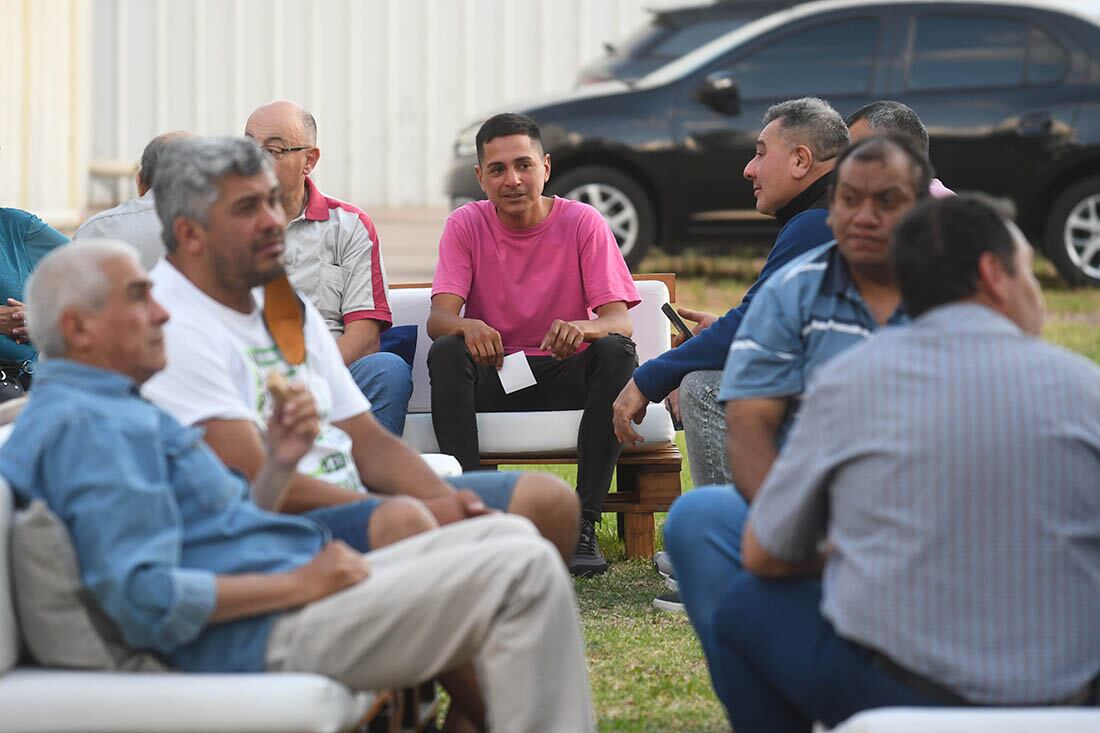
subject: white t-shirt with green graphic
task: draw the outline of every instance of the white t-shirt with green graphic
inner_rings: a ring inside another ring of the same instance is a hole
[[[253,290],[254,310],[246,315],[220,304],[201,291],[163,258],[149,274],[154,284],[153,295],[171,314],[165,329],[168,367],[143,385],[142,394],[186,425],[196,425],[212,419],[252,421],[263,431],[272,410],[271,397],[266,388],[266,374],[274,368],[290,380],[304,383],[314,397],[321,419],[321,430],[312,450],[299,462],[298,471],[355,490],[364,490],[352,457],[350,436],[331,424],[367,411],[371,407],[350,376],[333,337],[312,304],[305,302],[305,324],[306,362],[296,367],[288,366],[277,349],[262,319],[263,289]]]

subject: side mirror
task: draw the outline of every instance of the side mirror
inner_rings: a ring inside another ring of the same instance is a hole
[[[729,115],[739,114],[741,110],[741,104],[739,86],[733,73],[728,71],[718,71],[710,74],[705,78],[702,86],[699,91],[699,97],[706,104],[718,112]]]

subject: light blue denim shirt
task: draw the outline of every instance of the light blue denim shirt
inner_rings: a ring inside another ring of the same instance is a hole
[[[22,499],[41,498],[67,525],[78,557],[83,583],[108,616],[116,622],[129,646],[157,651],[183,671],[242,672],[263,670],[267,638],[274,615],[270,614],[225,623],[209,624],[216,602],[216,574],[285,572],[307,563],[329,540],[327,532],[311,520],[265,512],[251,502],[247,481],[224,466],[202,440],[202,430],[186,427],[139,395],[135,383],[123,375],[60,359],[41,363],[29,404],[17,420],[12,436],[0,449],[0,471]]]
[[[793,397],[796,401],[785,415],[777,436],[778,445],[782,446],[796,414],[797,405],[813,372],[836,355],[869,338],[879,327],[852,280],[835,241],[817,247],[780,270],[762,287],[731,345],[721,383],[719,400],[724,402],[737,399]],[[908,323],[908,315],[900,308],[886,321],[889,326]]]

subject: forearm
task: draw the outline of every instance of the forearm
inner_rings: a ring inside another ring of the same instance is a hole
[[[777,457],[776,437],[778,429],[778,419],[757,415],[736,401],[730,403],[727,408],[727,447],[730,470],[734,484],[747,501],[753,501]]]
[[[370,490],[381,494],[404,495],[423,500],[447,496],[453,493],[453,489],[439,478],[414,450],[384,429],[380,428],[354,441],[354,454],[362,481]]]
[[[281,466],[269,457],[257,473],[251,484],[251,493],[254,503],[261,508],[270,511],[277,512],[281,510],[290,487],[291,480],[295,473],[293,467]]]
[[[362,357],[378,352],[380,345],[381,324],[367,318],[347,324],[343,333],[335,340],[345,365],[349,366]]]
[[[434,340],[453,334],[460,333],[464,325],[469,319],[464,318],[456,313],[454,313],[433,309],[430,312],[426,327],[427,332],[430,338]]]
[[[283,499],[278,511],[289,514],[298,514],[324,507],[358,502],[366,498],[364,494],[346,489],[320,479],[294,472],[283,492]]]
[[[310,589],[291,573],[262,574],[220,575],[216,577],[216,603],[214,611],[209,619],[209,623],[219,623],[299,607],[313,600]]]
[[[760,543],[750,521],[745,528],[742,544],[743,567],[757,576],[769,578],[779,578],[820,575],[824,568],[826,555],[818,552],[812,559],[801,562],[793,562],[777,557],[766,550]]]
[[[601,315],[594,319],[576,321],[572,322],[581,329],[585,342],[591,342],[607,336],[612,333],[617,333],[631,338],[633,330],[632,321],[626,313],[613,313]]]

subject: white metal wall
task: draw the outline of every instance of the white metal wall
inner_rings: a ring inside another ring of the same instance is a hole
[[[87,195],[90,60],[89,45],[89,1],[81,0],[0,0],[0,205],[31,210],[58,226],[74,225]]]
[[[619,39],[644,20],[646,7],[698,4],[701,0],[477,0],[92,0],[92,158],[135,160],[150,137],[167,130],[186,129],[205,134],[239,134],[251,109],[268,100],[288,97],[308,107],[317,117],[322,158],[315,176],[328,193],[364,206],[442,204],[442,183],[455,133],[483,111],[570,88],[580,66],[602,53],[602,43]]]

